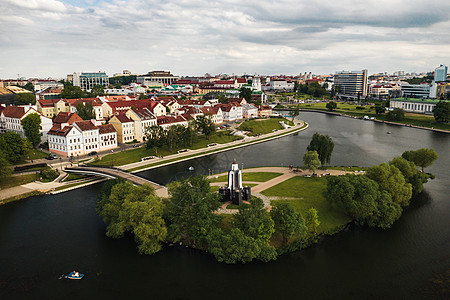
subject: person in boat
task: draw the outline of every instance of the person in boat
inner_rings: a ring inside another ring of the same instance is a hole
[[[79,273],[77,271],[73,270],[72,275],[72,276],[77,277],[79,277]]]

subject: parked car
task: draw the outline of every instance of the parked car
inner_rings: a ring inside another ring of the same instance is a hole
[[[56,154],[51,153],[50,155],[45,158],[48,160],[50,160],[57,159],[57,158]]]
[[[88,153],[89,156],[93,156],[97,155],[97,152],[95,151],[90,151],[92,152]]]

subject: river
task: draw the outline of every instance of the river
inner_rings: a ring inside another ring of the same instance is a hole
[[[370,299],[406,299],[439,298],[439,290],[434,289],[429,280],[440,275],[450,270],[450,227],[449,176],[450,160],[448,154],[450,139],[448,134],[309,112],[303,112],[300,117],[311,125],[308,130],[272,141],[139,173],[140,175],[163,184],[196,173],[206,174],[227,171],[234,157],[242,167],[301,165],[301,158],[314,132],[330,135],[335,144],[331,164],[368,166],[390,160],[404,151],[423,147],[435,149],[440,158],[426,170],[436,175],[436,179],[426,184],[425,191],[404,212],[401,218],[388,230],[353,227],[346,231],[325,239],[308,249],[281,256],[275,262],[228,265],[216,262],[209,254],[183,247],[165,247],[163,251],[153,256],[138,255],[132,237],[128,236],[120,240],[113,240],[105,237],[105,225],[95,213],[96,199],[101,183],[54,196],[48,195],[34,197],[0,206],[0,299],[104,299],[133,298],[158,299]],[[62,274],[66,274],[75,268],[87,276],[81,281],[59,279]],[[191,165],[196,169],[192,173],[187,170]]]

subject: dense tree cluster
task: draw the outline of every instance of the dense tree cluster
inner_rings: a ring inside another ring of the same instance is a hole
[[[414,159],[421,162],[417,155],[426,161],[425,166],[429,166],[436,158],[431,154],[425,155],[426,152],[435,153],[433,149],[420,149],[416,151],[407,151],[403,153],[402,157],[396,157],[392,161],[368,168],[365,175],[357,175],[333,176],[327,177],[327,189],[325,194],[326,198],[333,206],[342,208],[349,216],[360,223],[373,227],[389,228],[394,222],[400,218],[402,212],[402,208],[409,205],[413,194],[417,194],[423,192],[423,184],[427,182],[428,175],[418,171]]]
[[[331,101],[326,104],[326,108],[330,111],[332,111],[336,109],[337,107],[337,103],[333,101]]]
[[[15,96],[14,100],[17,105],[27,105],[31,104],[32,105],[36,103],[36,97],[34,94],[25,92],[23,93],[17,93]]]
[[[149,185],[135,186],[130,182],[126,182],[115,180],[105,184],[97,204],[97,211],[107,225],[106,235],[113,238],[122,238],[127,231],[134,234],[135,241],[139,244],[138,249],[139,253],[144,254],[154,254],[162,249],[162,242],[166,240],[167,230],[164,219],[162,217],[163,205],[156,195],[153,188]]]
[[[433,112],[434,117],[437,122],[448,122],[450,119],[450,101],[439,101],[435,106]]]
[[[327,94],[328,94],[326,88],[321,86],[318,82],[313,82],[309,84],[301,84],[293,91],[297,91],[300,95],[301,93],[310,95],[313,97],[321,97]]]
[[[404,110],[400,108],[394,108],[393,110],[388,112],[386,115],[387,119],[391,121],[402,121],[404,118],[404,114],[405,116]]]
[[[173,149],[184,148],[191,146],[196,136],[196,131],[190,126],[175,125],[170,127],[166,130],[159,126],[155,125],[147,128],[146,133],[146,145],[147,149],[154,149],[156,154],[158,153],[158,150],[166,145],[171,152]]]
[[[91,102],[83,102],[79,101],[76,105],[75,107],[78,115],[84,120],[89,120],[94,119],[96,118],[95,113],[93,106]]]
[[[207,138],[209,141],[210,136],[216,131],[216,128],[214,124],[209,115],[200,115],[199,117],[198,115],[195,121],[195,125],[197,129],[198,130],[202,132]]]

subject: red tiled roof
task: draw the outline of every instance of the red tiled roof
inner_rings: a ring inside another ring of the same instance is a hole
[[[118,114],[114,116],[122,123],[134,122],[132,120],[128,118],[125,114]]]
[[[237,79],[237,83],[247,83],[247,80],[244,78],[237,78],[236,81]]]
[[[217,80],[219,81],[215,81],[214,84],[217,85],[234,85],[235,82],[232,80]]]
[[[176,123],[180,122],[184,122],[187,120],[182,116],[160,116],[158,117],[157,118],[157,124],[159,125]]]
[[[144,120],[155,119],[155,117],[149,109],[145,108],[134,108],[136,109],[132,109],[132,110],[139,118]]]
[[[2,112],[5,117],[14,118],[20,119],[25,113],[25,109],[24,107],[12,106],[7,106]]]
[[[69,123],[69,125],[73,124],[73,123],[78,121],[82,121],[84,120],[75,113],[65,112],[60,112],[53,120],[53,124]]]
[[[63,99],[40,99],[38,101],[41,107],[53,107],[55,103],[58,103],[60,101],[66,102],[67,104],[67,101]]]
[[[112,124],[106,124],[98,126],[99,132],[99,134],[104,134],[109,133],[116,132],[116,130]]]
[[[73,127],[74,126],[65,126],[64,128],[60,129],[60,125],[58,124],[53,126],[48,133],[50,135],[67,136],[67,135]]]
[[[74,122],[75,125],[82,131],[94,130],[98,128],[89,120],[85,120],[87,121],[82,121]]]
[[[67,101],[71,106],[75,106],[80,102],[84,104],[88,103],[89,102],[94,106],[100,106],[102,105],[101,101],[97,98],[82,98],[78,99],[67,99]]]

